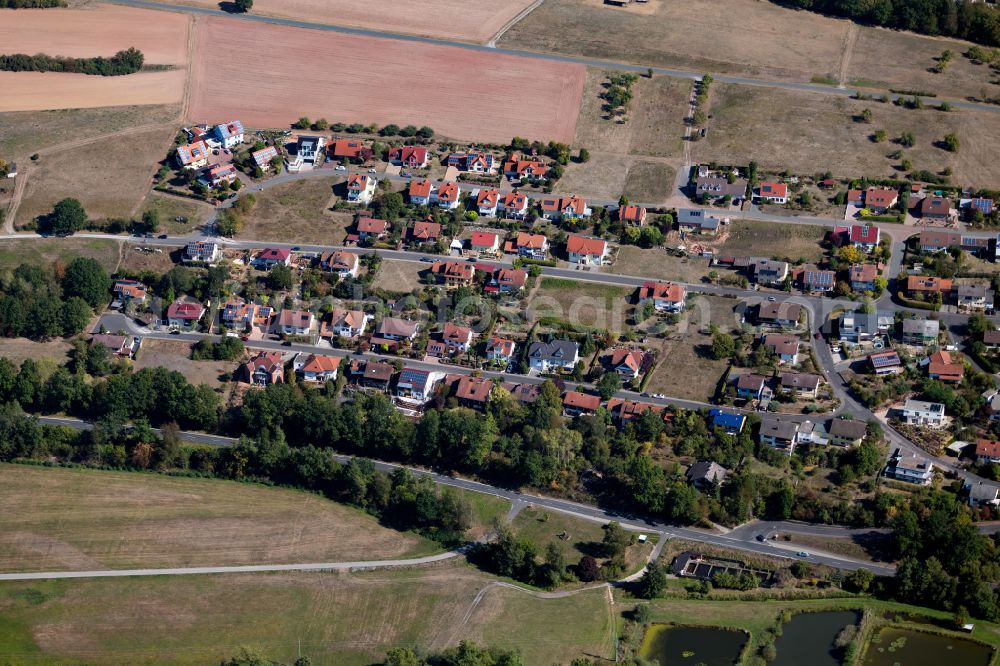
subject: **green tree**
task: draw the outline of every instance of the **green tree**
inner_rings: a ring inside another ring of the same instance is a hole
[[[246,13],[250,12],[253,6],[253,0],[235,0],[234,4],[237,10],[241,13]]]
[[[62,280],[62,288],[65,296],[70,297],[77,296],[81,298],[92,307],[96,308],[108,301],[112,285],[110,277],[101,264],[96,259],[79,257],[72,260],[67,267]]]
[[[89,322],[92,315],[93,311],[88,303],[79,297],[72,297],[63,304],[62,315],[62,335],[67,336],[74,335],[83,331]]]
[[[578,159],[580,163],[587,163],[590,159],[590,154],[588,149],[584,148],[580,148],[579,151]]]
[[[905,147],[913,147],[916,143],[916,139],[914,133],[911,131],[903,131],[898,140],[899,144]]]
[[[639,596],[646,599],[653,599],[662,596],[666,589],[667,585],[667,577],[666,572],[662,565],[658,562],[651,562],[638,583],[637,590]]]
[[[622,389],[622,382],[617,372],[613,371],[605,372],[597,384],[597,388],[602,400],[606,401],[611,398]]]
[[[844,581],[844,587],[850,591],[861,593],[867,592],[874,581],[875,577],[873,573],[865,569],[857,569],[846,577]]]
[[[160,216],[158,211],[154,210],[146,210],[142,216],[142,223],[143,227],[147,232],[154,233],[158,232],[160,224]]]
[[[718,360],[732,357],[736,349],[736,344],[734,338],[730,335],[721,331],[717,331],[712,335],[711,352],[712,357]]]
[[[290,267],[282,264],[278,264],[273,267],[268,274],[267,279],[267,284],[270,289],[277,291],[282,291],[291,289],[293,282],[293,275]]]
[[[873,139],[877,143],[881,143],[886,141],[888,137],[888,132],[884,129],[880,129],[875,131]]]
[[[68,235],[80,230],[86,226],[88,217],[80,201],[74,198],[64,198],[55,205],[53,211],[48,217],[47,226],[52,233],[59,235]]]
[[[950,152],[958,152],[960,148],[960,140],[957,134],[953,133],[949,133],[944,136],[942,144],[945,149]]]

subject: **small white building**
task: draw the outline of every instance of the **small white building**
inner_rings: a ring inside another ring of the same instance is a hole
[[[899,415],[902,421],[908,425],[933,427],[935,428],[943,426],[945,415],[944,404],[908,399],[902,408],[898,410]]]

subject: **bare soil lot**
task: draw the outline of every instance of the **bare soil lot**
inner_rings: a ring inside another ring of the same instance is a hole
[[[646,388],[650,392],[658,392],[673,397],[708,402],[714,396],[718,384],[729,363],[728,359],[714,360],[706,353],[711,344],[710,325],[714,323],[720,330],[728,332],[735,330],[736,320],[733,309],[738,301],[721,297],[703,295],[688,301],[687,311],[681,324],[661,342],[660,362],[655,368]]]
[[[713,89],[709,137],[693,144],[692,150],[696,160],[706,162],[714,160],[726,164],[744,164],[755,159],[766,169],[804,174],[816,174],[828,170],[838,177],[875,177],[898,176],[899,161],[887,157],[902,147],[892,142],[904,131],[912,131],[918,141],[913,148],[902,149],[904,157],[911,160],[914,168],[937,172],[949,166],[953,171],[952,182],[984,187],[995,185],[1000,179],[1000,165],[995,158],[1000,134],[1000,115],[995,113],[958,110],[943,112],[931,109],[909,110],[889,104],[865,102],[821,94],[717,84]],[[955,132],[962,142],[959,152],[951,153],[935,146],[948,132]],[[876,144],[870,138],[877,129],[885,129],[891,141]],[[867,108],[873,112],[873,122],[869,124],[854,120]]]
[[[0,113],[0,154],[10,158],[23,160],[20,166],[27,167],[25,160],[32,153],[60,145],[85,141],[137,126],[174,124],[181,108],[176,105],[157,106],[131,106],[79,109],[61,109],[42,111]]]
[[[129,134],[126,138],[103,142],[96,146],[86,145],[52,153],[33,163],[23,199],[14,223],[23,225],[40,215],[49,213],[56,202],[67,197],[74,197],[80,200],[91,219],[129,218],[148,191],[155,166],[164,157],[174,135],[174,128],[170,126]]]
[[[485,42],[530,4],[533,0],[423,0],[416,2],[401,0],[384,0],[373,3],[360,3],[347,0],[259,0],[254,3],[253,12],[257,14],[372,29],[400,33],[476,42]],[[182,4],[218,8],[218,3],[213,0],[181,0]]]
[[[211,123],[238,116],[249,127],[284,127],[301,116],[326,117],[331,121],[430,125],[439,133],[453,138],[505,142],[515,135],[567,142],[573,140],[585,74],[581,65],[539,61],[447,47],[258,24],[226,18],[211,18],[197,22],[196,65],[189,118]],[[468,104],[471,90],[489,91],[490,104]],[[265,49],[246,49],[247,43],[268,44]],[[225,89],[216,85],[219,80],[229,81]],[[230,56],[239,51],[239,60]]]
[[[45,342],[38,342],[24,338],[0,338],[0,357],[6,358],[19,366],[26,358],[31,358],[37,361],[46,358],[52,359],[56,364],[61,365],[67,360],[69,351],[72,347],[69,341],[62,339],[55,339]]]
[[[136,357],[134,366],[136,370],[153,367],[162,367],[181,372],[191,384],[205,384],[215,389],[219,390],[229,386],[228,382],[220,380],[220,376],[234,371],[239,363],[224,361],[197,361],[190,359],[191,347],[189,343],[149,339],[145,339]]]
[[[835,75],[839,68],[847,22],[749,0],[728,0],[722,3],[709,0],[690,0],[686,2],[654,1],[645,9],[637,7],[618,8],[603,4],[602,0],[547,0],[500,39],[500,45],[580,55],[702,71],[749,74],[756,77],[786,80],[808,80],[813,76]]]
[[[330,244],[339,244],[343,242],[346,228],[351,222],[351,213],[336,213],[329,210],[334,198],[333,186],[344,179],[333,176],[329,178],[310,178],[268,188],[255,194],[256,204],[246,218],[246,224],[239,237],[260,240],[291,241]]]
[[[405,557],[414,552],[435,552],[436,546],[417,536],[380,527],[374,518],[358,510],[307,493],[222,481],[87,470],[1,465],[0,474],[5,491],[0,501],[0,571],[222,565],[265,563],[344,561]]]
[[[85,257],[97,259],[110,273],[115,270],[120,260],[119,243],[113,240],[72,238],[58,239],[5,239],[0,245],[0,270],[14,268],[23,263],[48,266],[57,261],[65,264],[77,257]]]

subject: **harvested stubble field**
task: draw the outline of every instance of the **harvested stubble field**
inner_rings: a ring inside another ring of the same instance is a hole
[[[362,3],[349,0],[257,0],[252,8],[254,14],[371,29],[382,31],[484,43],[529,5],[533,0],[422,0],[418,3],[411,0],[382,0],[378,2]],[[181,3],[217,9],[220,4],[214,0],[181,0]]]
[[[90,470],[1,465],[0,476],[5,492],[0,500],[0,571],[14,571],[227,565],[389,559],[437,552],[438,546],[418,536],[380,527],[374,518],[360,511],[308,493],[225,481]]]
[[[328,178],[308,178],[268,188],[254,194],[256,201],[254,208],[245,216],[245,225],[238,237],[259,240],[340,244],[344,241],[345,230],[352,220],[352,215],[348,213],[336,213],[329,210],[334,198],[334,185],[343,182],[343,178],[332,176]]]
[[[652,65],[725,73],[744,73],[757,77],[784,80],[807,80],[816,75],[836,75],[839,69],[848,23],[805,12],[798,12],[754,0],[729,0],[725,2],[652,0],[648,5],[617,8],[604,4],[602,0],[548,0],[509,30],[500,41],[502,46],[573,54]]]
[[[7,631],[0,633],[0,652],[32,661],[51,663],[155,663],[194,664],[217,663],[236,654],[240,645],[252,646],[281,663],[292,663],[300,653],[318,664],[364,666],[382,660],[390,647],[409,646],[423,652],[440,650],[466,638],[522,651],[526,664],[551,664],[590,654],[611,655],[611,617],[606,590],[594,590],[564,599],[538,599],[518,590],[490,589],[477,604],[477,593],[494,579],[456,561],[420,568],[352,573],[301,573],[175,576],[0,584],[0,607],[4,608]]]
[[[149,191],[151,179],[156,164],[163,158],[174,135],[174,128],[169,125],[158,129],[144,130],[120,139],[104,141],[96,145],[85,145],[52,153],[33,163],[21,205],[13,223],[23,225],[40,215],[49,213],[56,202],[69,196],[80,200],[91,219],[129,218]]]
[[[958,110],[943,112],[929,108],[910,110],[890,104],[867,102],[817,93],[795,92],[720,84],[713,87],[709,136],[693,145],[694,158],[701,162],[717,161],[724,164],[743,164],[755,159],[766,169],[804,174],[816,174],[828,170],[838,177],[898,177],[899,160],[891,160],[887,156],[900,149],[915,169],[938,172],[949,166],[953,169],[952,182],[981,187],[995,186],[1000,179],[1000,163],[995,159],[1000,133],[1000,114],[982,111]],[[950,132],[957,133],[962,147],[954,154],[933,145]],[[918,141],[913,148],[904,148],[892,141],[905,131],[912,131]],[[877,129],[886,129],[890,141],[874,143],[871,138]],[[869,124],[855,121],[865,109],[872,109],[873,121]]]
[[[130,128],[152,125],[166,125],[175,123],[181,109],[178,105],[131,106],[79,109],[64,109],[0,113],[0,154],[10,158],[22,160],[21,166],[29,167],[23,160],[35,152],[69,144],[73,145],[107,135],[116,134]]]
[[[460,139],[507,142],[515,135],[570,143],[574,135],[585,73],[581,65],[540,61],[449,47],[259,24],[224,18],[210,18],[199,22],[196,31],[196,65],[189,118],[211,123],[238,116],[249,127],[283,127],[301,116],[322,117],[341,122],[429,125],[441,134]],[[490,104],[468,104],[470,91],[489,91]],[[268,44],[266,49],[246,49],[247,43]],[[229,82],[224,89],[217,85],[219,79]],[[242,54],[238,60],[230,57],[235,51]]]
[[[148,64],[175,66],[172,71],[142,72],[125,76],[108,77],[46,72],[0,72],[0,111],[20,111],[46,109],[102,107],[142,104],[166,104],[180,101],[184,90],[190,17],[180,13],[159,12],[113,5],[96,5],[85,8],[50,10],[2,10],[4,19],[0,21],[0,41],[6,53],[37,53],[73,57],[112,56],[116,51],[133,46],[142,51]]]

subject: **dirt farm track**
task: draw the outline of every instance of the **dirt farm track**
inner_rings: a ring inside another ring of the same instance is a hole
[[[197,21],[193,86],[188,116],[190,121],[217,122],[239,117],[249,127],[284,127],[301,116],[324,117],[331,122],[430,125],[439,133],[453,138],[507,142],[514,136],[569,142],[573,141],[585,76],[585,67],[576,64],[548,62],[454,48],[269,25],[257,25],[235,19],[209,18]]]
[[[355,0],[256,0],[253,9],[255,14],[372,29],[409,34],[482,43],[488,41],[505,25],[531,4],[532,0],[372,0],[367,2]],[[217,0],[181,0],[179,3],[217,9]]]

